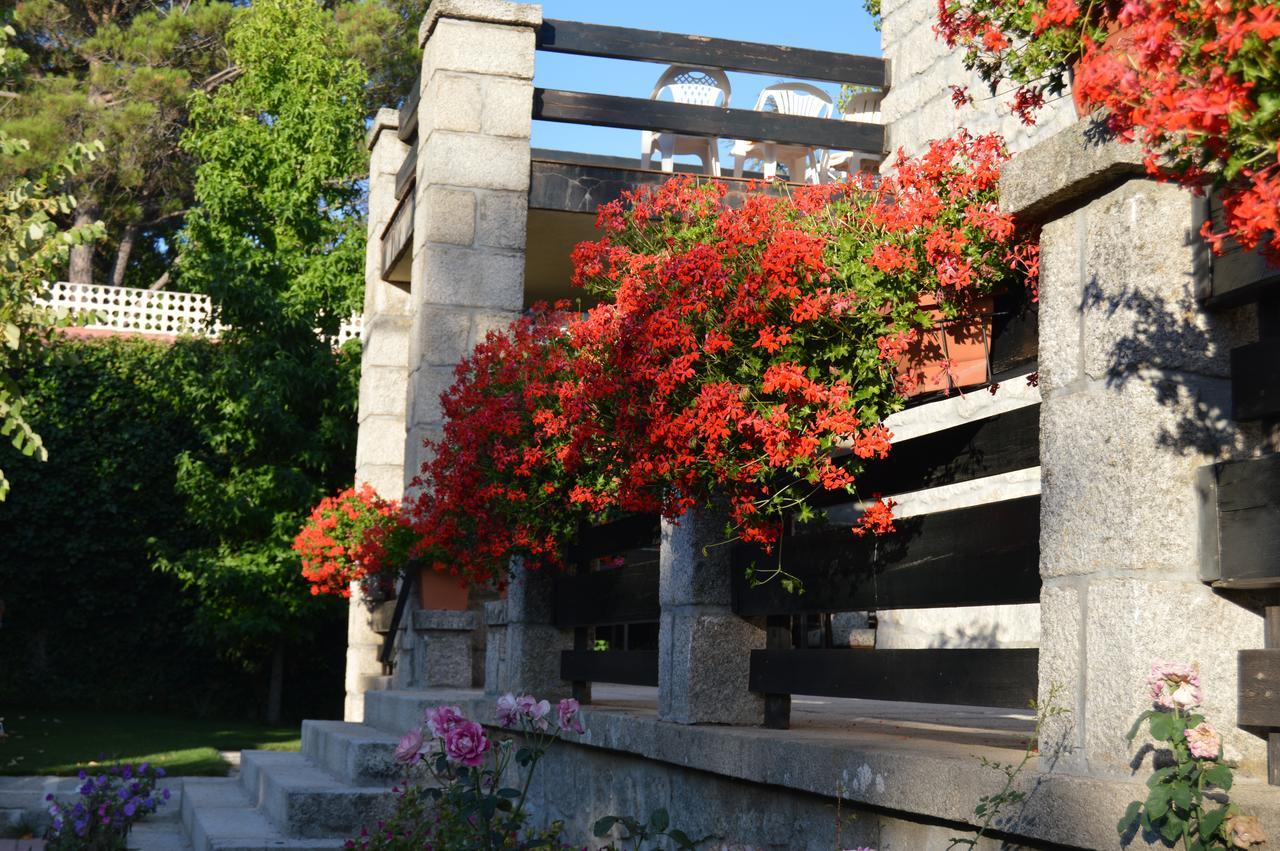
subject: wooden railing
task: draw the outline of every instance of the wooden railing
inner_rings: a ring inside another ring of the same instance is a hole
[[[882,58],[559,20],[545,20],[537,32],[537,49],[542,52],[713,68],[793,79],[845,83],[882,89],[888,88],[887,65]],[[649,100],[645,98],[537,88],[530,106],[534,120],[677,133],[682,135],[739,139],[873,153],[885,151],[885,128],[879,124],[786,115],[732,107],[714,107]],[[409,280],[407,259],[411,250],[418,146],[417,135],[421,80],[414,84],[399,112],[398,137],[411,147],[395,183],[398,206],[382,235],[383,279],[405,285]]]
[[[589,702],[591,681],[627,684],[658,686],[657,624],[660,614],[658,594],[658,555],[659,521],[655,515],[640,515],[585,530],[568,557],[575,571],[555,577],[554,620],[557,627],[574,630],[574,648],[561,653],[561,678],[572,682],[575,698]],[[619,560],[620,566],[599,564],[605,558]],[[607,648],[595,649],[598,641],[607,643]]]

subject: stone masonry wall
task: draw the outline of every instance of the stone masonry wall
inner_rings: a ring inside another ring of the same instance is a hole
[[[1123,737],[1133,719],[1149,705],[1144,678],[1156,659],[1199,664],[1205,693],[1204,710],[1249,775],[1264,774],[1265,744],[1236,726],[1237,650],[1262,646],[1262,618],[1200,583],[1198,468],[1218,459],[1249,454],[1257,443],[1230,419],[1229,350],[1255,335],[1252,309],[1208,313],[1196,301],[1197,245],[1192,195],[1183,189],[1145,179],[1134,148],[1092,141],[1085,122],[1069,128],[1013,160],[1002,183],[1002,203],[1011,211],[1043,224],[1040,329],[1042,504],[1041,528],[1042,626],[1040,683],[1042,701],[1054,687],[1071,714],[1057,719],[1042,740],[1042,750],[1057,750],[1060,770],[1097,776],[1130,774],[1142,743],[1129,747]]]
[[[949,136],[963,125],[975,133],[995,131],[1004,136],[1013,151],[1023,150],[1076,121],[1074,109],[1069,97],[1047,105],[1035,127],[1026,127],[1010,112],[1004,98],[993,99],[981,79],[964,69],[961,51],[950,51],[933,30],[937,17],[937,0],[882,0],[882,54],[889,62],[891,87],[882,104],[881,115],[888,128],[889,150],[905,149],[909,155],[919,152],[929,140]],[[957,110],[952,103],[950,85],[966,85],[978,104]]]

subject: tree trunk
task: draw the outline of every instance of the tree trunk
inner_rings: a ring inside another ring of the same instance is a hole
[[[128,263],[140,229],[137,224],[129,224],[123,231],[114,264],[111,280],[111,285],[118,288],[123,286]]]
[[[267,712],[267,722],[272,725],[277,725],[281,722],[282,710],[282,695],[285,657],[283,645],[278,643],[273,651],[271,665]]]
[[[93,264],[95,245],[91,242],[71,247],[68,278],[71,283],[93,284]],[[77,227],[90,225],[97,221],[99,216],[99,206],[96,198],[86,195],[80,199],[74,215],[74,225]]]

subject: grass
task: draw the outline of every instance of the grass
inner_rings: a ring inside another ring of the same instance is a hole
[[[70,775],[104,762],[148,762],[178,776],[219,776],[227,774],[229,766],[220,756],[218,751],[249,749],[298,750],[301,743],[297,727],[274,728],[243,721],[223,721],[184,717],[108,714],[74,711],[7,709],[1,718],[7,738],[0,741],[0,775]]]

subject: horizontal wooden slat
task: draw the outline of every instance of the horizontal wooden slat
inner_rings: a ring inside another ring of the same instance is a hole
[[[418,147],[416,143],[410,146],[404,161],[397,173],[395,183],[395,197],[397,201],[403,198],[404,196],[414,184],[416,177],[417,155]]]
[[[1202,553],[1201,578],[1219,586],[1245,589],[1280,588],[1280,455],[1273,454],[1257,458],[1223,462],[1201,468],[1198,488],[1204,501],[1202,507]]]
[[[1038,361],[1038,302],[1029,302],[1029,294],[1025,292],[1003,294],[996,296],[990,350],[990,371],[994,381],[1001,381],[1013,375],[1028,371]]]
[[[401,262],[412,248],[414,221],[415,193],[412,189],[402,198],[381,236],[382,244],[382,276],[385,281],[404,283],[409,281],[409,276],[395,273],[401,266]]]
[[[557,90],[535,89],[533,117],[539,120],[631,129],[645,129],[697,136],[709,136],[882,153],[885,139],[883,125],[661,101],[638,98]]]
[[[856,84],[882,88],[887,85],[886,63],[881,58],[706,37],[547,19],[538,31],[537,47],[548,52],[708,67],[778,76]]]
[[[569,548],[567,559],[571,564],[605,556],[618,555],[625,551],[654,544],[658,539],[660,532],[660,518],[656,515],[631,515],[610,523],[586,528],[581,531],[575,544]]]
[[[857,480],[858,493],[892,495],[971,480],[1032,467],[1039,466],[1039,405],[1035,404],[987,418],[969,422],[894,444],[887,459],[869,462]],[[809,502],[814,506],[831,505],[850,501],[850,495],[842,491],[824,491],[815,495]]]
[[[560,628],[655,621],[659,619],[658,585],[659,577],[657,566],[652,564],[626,567],[576,575],[561,574],[555,578],[554,601],[554,621]]]
[[[734,611],[744,617],[784,614],[1023,603],[1039,601],[1039,495],[898,520],[896,533],[856,538],[845,526],[784,538],[773,555],[746,544],[734,547],[732,576]],[[775,580],[752,588],[744,572],[753,563],[759,572],[779,565],[800,579],[805,593],[789,593]]]
[[[648,686],[658,686],[658,651],[618,651],[566,650],[561,653],[561,679],[572,682],[601,682]]]
[[[1280,295],[1280,267],[1268,262],[1258,249],[1245,251],[1233,238],[1225,241],[1222,255],[1213,255],[1207,244],[1203,242],[1197,243],[1206,273],[1198,276],[1198,294],[1207,309],[1228,309]],[[1193,201],[1195,232],[1208,218],[1213,232],[1225,231],[1225,221],[1222,206],[1217,193],[1212,192],[1205,196],[1197,196]]]
[[[417,135],[418,125],[418,110],[420,101],[421,79],[417,78],[412,85],[404,103],[399,110],[398,135],[401,141],[408,142]]]
[[[1237,723],[1241,726],[1280,728],[1280,649],[1238,650],[1238,714]]]
[[[1233,418],[1239,421],[1249,421],[1280,415],[1280,369],[1276,368],[1280,361],[1280,339],[1268,339],[1231,350],[1231,371]]]
[[[830,650],[755,650],[750,655],[750,690],[767,694],[791,694],[1000,707],[1027,707],[1037,694],[1038,649],[859,650],[838,649]]]

